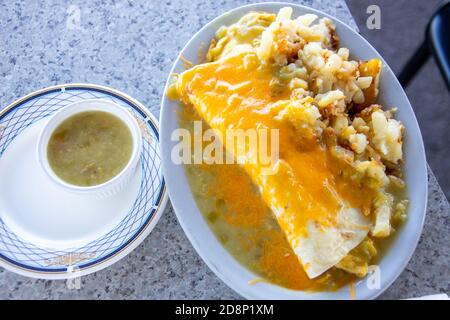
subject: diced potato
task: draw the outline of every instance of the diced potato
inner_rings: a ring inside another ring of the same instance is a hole
[[[375,160],[369,160],[365,161],[359,161],[355,162],[355,169],[365,177],[364,181],[367,181],[370,186],[374,188],[380,188],[385,186],[389,183],[389,179],[386,174],[383,164]]]
[[[318,124],[318,120],[321,116],[319,111],[316,106],[314,106],[308,98],[303,100],[295,101],[291,102],[285,105],[284,109],[280,113],[280,115],[283,120],[288,121],[295,127],[298,139],[305,142],[310,141],[310,142],[315,141],[317,133],[320,128]]]
[[[317,21],[318,16],[313,14],[306,14],[300,16],[296,19],[298,23],[304,26],[309,27],[316,19]]]
[[[359,117],[355,117],[353,120],[352,125],[357,131],[357,132],[364,133],[368,133],[370,129],[367,124],[363,119]]]
[[[341,134],[343,130],[347,127],[348,127],[348,120],[347,116],[343,115],[337,115],[339,116],[335,117],[332,123],[332,126],[336,133],[337,134]]]
[[[367,139],[365,135],[361,133],[358,133],[350,135],[349,140],[352,150],[353,150],[357,153],[360,154],[364,152],[366,147],[368,143]]]
[[[343,139],[348,140],[349,140],[350,136],[356,134],[356,131],[352,125],[348,126],[342,131],[341,136]]]
[[[373,81],[371,83],[369,87],[363,90],[365,101],[361,105],[362,107],[366,107],[376,102],[378,96],[379,90],[379,77],[381,73],[382,67],[382,63],[380,59],[371,59],[371,60],[360,63],[359,67],[360,77],[372,77]]]
[[[393,199],[392,195],[384,193],[380,193],[376,198],[374,202],[374,208],[375,218],[374,225],[371,231],[372,236],[377,237],[386,237],[390,235],[392,229],[390,220],[391,220],[392,211],[393,203]]]
[[[375,247],[373,240],[368,237],[366,237],[364,241],[343,258],[336,266],[338,268],[348,272],[354,274],[359,277],[363,277],[367,274],[370,264],[373,259],[377,254],[377,250]]]
[[[290,19],[293,11],[294,10],[290,7],[285,7],[281,8],[277,15],[276,20],[277,21],[287,20]]]
[[[364,103],[365,99],[363,92],[364,91],[357,89],[359,90],[356,90],[354,95],[353,97],[353,101],[357,104],[359,104]]]
[[[339,47],[338,54],[343,60],[347,61],[349,58],[349,49],[347,48],[340,48]]]
[[[406,220],[407,216],[406,213],[409,202],[408,200],[401,200],[395,207],[395,209],[392,218],[392,222],[394,227],[402,223]]]
[[[364,77],[359,77],[356,81],[359,88],[364,90],[365,89],[369,88],[372,82],[373,78],[371,76],[368,76]]]
[[[345,98],[344,94],[339,90],[334,90],[328,92],[324,94],[320,94],[316,95],[315,99],[319,107],[325,107],[329,105],[333,104]]]
[[[341,66],[343,62],[341,57],[340,56],[336,54],[332,54],[327,60],[326,64],[325,65],[325,71],[330,73],[337,72]]]
[[[354,153],[350,150],[344,148],[340,146],[336,145],[330,149],[331,154],[336,158],[340,160],[349,164],[352,164],[354,161]]]
[[[372,141],[374,146],[381,154],[382,158],[387,160],[395,164],[402,158],[402,134],[404,129],[402,124],[398,121],[394,119],[387,119],[385,114],[382,110],[374,111],[371,116],[372,121],[373,137]]]

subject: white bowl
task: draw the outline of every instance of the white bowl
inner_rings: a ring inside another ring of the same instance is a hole
[[[404,91],[392,71],[376,50],[360,35],[344,23],[322,12],[303,6],[285,3],[258,3],[237,8],[222,15],[209,23],[193,36],[181,52],[182,56],[195,64],[199,62],[199,49],[209,43],[218,27],[236,22],[241,16],[251,11],[264,11],[277,13],[281,7],[289,6],[293,8],[295,16],[307,13],[312,13],[330,18],[335,24],[343,46],[349,48],[353,57],[361,59],[381,58],[384,66],[380,79],[380,103],[387,108],[398,107],[397,118],[403,122],[406,128],[405,136],[404,151],[406,161],[404,169],[406,175],[407,191],[410,202],[407,221],[396,233],[394,241],[383,257],[379,265],[379,272],[372,277],[358,282],[355,289],[356,299],[373,299],[389,287],[405,268],[415,249],[421,233],[425,216],[427,197],[427,169],[422,138],[414,113]],[[248,281],[258,277],[241,265],[224,249],[211,230],[198,209],[182,166],[176,165],[171,161],[171,150],[178,143],[170,139],[172,131],[178,127],[177,111],[182,107],[176,102],[170,100],[164,95],[160,115],[163,170],[166,179],[170,197],[179,221],[191,243],[212,271],[230,287],[246,298],[257,299],[350,299],[350,288],[346,286],[335,292],[322,292],[312,293],[290,290],[268,283],[260,283],[250,286]],[[184,63],[178,57],[170,73],[181,73],[184,69]],[[379,287],[376,278],[379,274]]]
[[[140,128],[136,120],[132,114],[114,102],[102,99],[90,99],[76,102],[71,104],[55,113],[44,127],[40,135],[38,145],[38,160],[48,177],[58,185],[63,188],[72,192],[103,197],[108,197],[122,190],[131,179],[135,173],[142,147],[142,137]],[[76,114],[87,111],[100,111],[107,112],[114,115],[123,121],[129,129],[132,136],[133,146],[132,153],[128,162],[121,172],[109,180],[101,184],[87,187],[74,185],[66,182],[56,175],[49,164],[47,156],[47,148],[49,140],[53,132],[63,121]]]

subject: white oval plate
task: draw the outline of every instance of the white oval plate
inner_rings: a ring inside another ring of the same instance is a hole
[[[191,192],[183,167],[174,165],[170,159],[171,150],[178,143],[170,139],[172,131],[178,127],[177,111],[182,107],[176,102],[170,100],[164,95],[160,114],[162,159],[164,175],[166,179],[171,200],[179,221],[192,244],[211,270],[229,286],[244,297],[254,299],[350,299],[350,290],[347,285],[336,292],[324,292],[312,293],[290,290],[267,283],[260,283],[249,286],[248,281],[258,277],[242,266],[227,252],[216,238],[200,213]],[[386,253],[379,266],[379,286],[376,278],[364,279],[358,282],[355,289],[356,299],[372,299],[382,293],[401,273],[413,254],[421,233],[425,216],[427,197],[427,171],[423,141],[413,110],[403,90],[392,71],[383,59],[384,66],[380,81],[380,103],[388,108],[398,107],[397,117],[406,125],[404,150],[406,162],[405,166],[406,180],[410,202],[407,221],[401,229],[397,231],[397,236],[391,247]],[[218,27],[236,22],[243,15],[251,11],[263,11],[277,13],[283,6],[292,6],[294,16],[313,12],[320,17],[326,16],[335,23],[338,35],[341,39],[341,45],[350,49],[352,56],[359,59],[382,58],[374,48],[360,35],[344,23],[322,12],[303,6],[285,3],[259,3],[240,7],[226,13],[210,22],[191,38],[179,55],[195,64],[199,63],[199,48],[207,48]],[[183,61],[178,58],[173,66],[172,73],[180,73],[185,70]]]
[[[47,88],[30,94],[0,111],[0,265],[13,272],[32,277],[50,279],[59,279],[84,275],[100,270],[114,263],[128,254],[150,233],[160,217],[167,202],[166,190],[160,163],[158,123],[144,106],[130,97],[118,91],[102,86],[87,84],[67,84]],[[39,163],[37,156],[37,142],[40,131],[53,113],[72,103],[87,99],[103,99],[110,100],[132,113],[139,122],[143,135],[143,146],[137,171],[128,186],[113,196],[105,198],[75,194],[61,188],[48,178]]]

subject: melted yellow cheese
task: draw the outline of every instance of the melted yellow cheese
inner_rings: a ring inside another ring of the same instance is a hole
[[[289,103],[278,103],[282,100],[289,101],[289,92],[273,92],[270,84],[275,72],[268,66],[261,66],[254,52],[244,52],[210,63],[199,65],[181,74],[176,84],[179,97],[187,104],[192,104],[204,120],[216,131],[225,135],[227,129],[251,129],[260,128],[279,129],[279,161],[275,163],[276,169],[274,174],[266,175],[255,154],[247,154],[251,159],[244,164],[244,168],[256,185],[260,187],[262,197],[275,214],[279,224],[306,271],[310,277],[315,277],[337,262],[312,272],[308,272],[312,261],[302,261],[298,248],[311,230],[311,223],[318,227],[318,234],[339,225],[339,215],[346,206],[359,209],[361,213],[370,208],[372,195],[364,190],[357,189],[349,182],[340,177],[339,173],[343,168],[332,160],[327,149],[314,139],[299,139],[298,132],[293,124],[277,117]],[[360,234],[341,234],[334,241],[345,241],[347,237],[357,237],[340,253],[345,255],[363,239],[368,232],[367,223],[359,212],[361,225],[354,228],[362,230]]]

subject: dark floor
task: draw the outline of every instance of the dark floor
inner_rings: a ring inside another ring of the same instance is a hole
[[[424,37],[425,29],[429,19],[436,8],[443,1],[437,0],[346,0],[349,7],[360,29],[361,34],[379,51],[397,75],[405,63]],[[406,91],[417,116],[424,140],[427,154],[427,159],[448,199],[450,198],[450,139],[446,129],[450,128],[450,93],[445,85],[437,67],[431,58],[410,84]],[[368,6],[374,4],[381,8],[381,30],[369,30],[366,26],[366,20],[369,16],[366,12]]]

